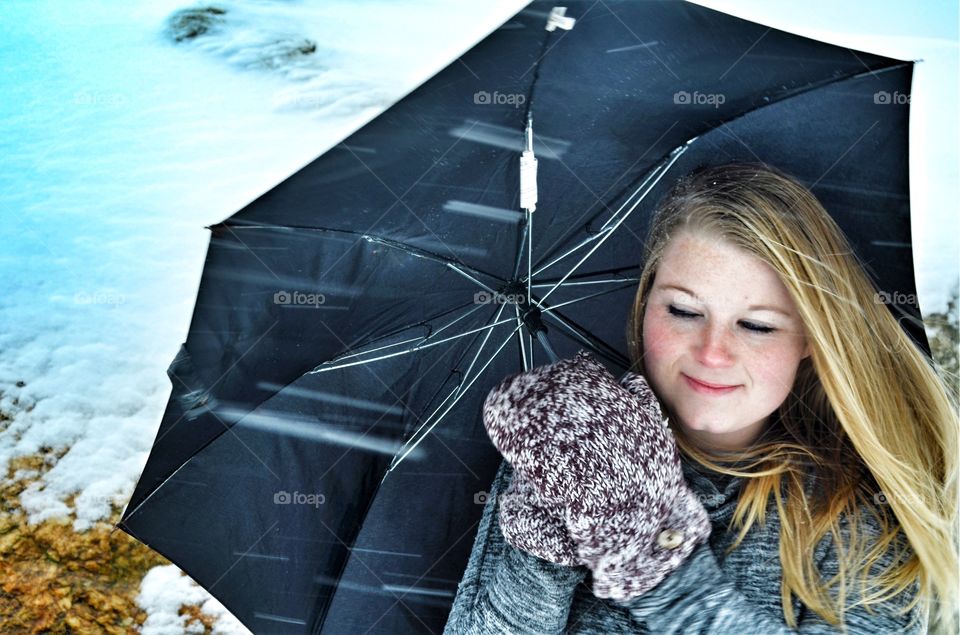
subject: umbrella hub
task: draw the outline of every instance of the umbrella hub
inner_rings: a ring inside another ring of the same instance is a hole
[[[517,280],[510,280],[494,295],[498,303],[507,304],[513,304],[517,306],[520,317],[524,323],[530,335],[536,336],[538,332],[546,332],[547,328],[543,323],[541,318],[542,310],[536,305],[531,303],[527,293],[527,286],[525,281]],[[488,294],[477,294],[483,296],[485,301],[489,301]]]
[[[526,283],[518,280],[513,280],[506,284],[502,291],[502,295],[507,302],[514,304],[518,307],[520,317],[524,323],[530,335],[536,336],[538,332],[546,332],[546,327],[543,323],[541,318],[542,310],[536,305],[531,303],[531,299],[527,294],[527,287]]]
[[[536,307],[528,305],[521,305],[520,311],[522,319],[530,335],[536,336],[540,332],[546,333],[547,329],[542,320],[542,313],[540,309]]]
[[[520,305],[528,304],[529,299],[526,295],[526,284],[518,280],[511,280],[502,289],[502,294],[509,303]]]
[[[540,307],[532,304],[528,301],[527,295],[521,292],[519,297],[523,299],[517,303],[519,315],[530,336],[536,339],[544,349],[551,363],[558,361],[558,357],[547,337],[548,330],[542,319],[542,311]]]

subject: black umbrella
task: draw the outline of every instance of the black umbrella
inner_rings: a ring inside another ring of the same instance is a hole
[[[740,160],[768,162],[804,180],[834,215],[882,290],[897,300],[914,293],[909,222],[907,123],[912,64],[809,40],[685,2],[568,1],[566,11],[536,1],[415,91],[341,143],[211,230],[209,252],[187,341],[169,369],[173,391],[146,467],[118,526],[183,568],[256,633],[435,633],[441,631],[471,548],[485,495],[500,459],[481,426],[480,405],[488,390],[504,376],[590,347],[617,373],[627,365],[625,327],[636,284],[642,241],[653,205],[676,178],[701,164]],[[891,306],[910,335],[927,348],[916,305]]]

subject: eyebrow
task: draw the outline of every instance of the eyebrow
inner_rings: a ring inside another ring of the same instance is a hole
[[[748,311],[763,310],[774,312],[789,318],[791,317],[789,313],[777,307],[766,305],[754,305],[747,308]],[[699,298],[699,296],[694,292],[684,287],[672,284],[667,284],[665,285],[655,285],[655,288],[666,289],[675,289],[695,298]]]

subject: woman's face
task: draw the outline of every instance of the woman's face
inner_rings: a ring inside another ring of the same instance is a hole
[[[769,415],[782,403],[792,388],[799,362],[809,355],[801,319],[786,289],[771,266],[731,244],[703,234],[683,232],[672,238],[663,253],[645,309],[642,329],[645,375],[671,417],[697,445],[710,449],[731,450],[747,447],[760,435]]]

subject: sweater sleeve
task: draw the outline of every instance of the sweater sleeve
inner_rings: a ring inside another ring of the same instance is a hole
[[[655,588],[642,595],[620,604],[629,610],[636,621],[645,623],[654,632],[667,634],[674,633],[718,634],[736,632],[778,635],[791,633],[836,635],[840,629],[827,623],[822,617],[804,607],[796,630],[787,627],[782,615],[775,617],[750,602],[750,583],[736,583],[723,572],[714,553],[705,541],[699,545],[688,560]],[[918,605],[903,615],[897,615],[917,594],[919,588],[915,583],[912,588],[882,603],[871,605],[869,610],[861,605],[846,610],[845,619],[848,635],[881,633],[926,633]],[[831,539],[826,556],[820,561],[821,575],[828,579],[837,572],[837,555]],[[871,570],[877,572],[891,564],[894,556],[889,550]],[[846,605],[850,606],[859,598],[855,584],[848,583]],[[754,592],[770,592],[758,589]]]
[[[512,472],[505,460],[500,466],[484,509],[471,555],[444,631],[445,635],[480,635],[509,633],[520,635],[542,635],[564,633],[576,587],[587,575],[585,567],[571,567],[555,564],[518,549],[504,541],[498,522],[497,499],[507,488]]]

